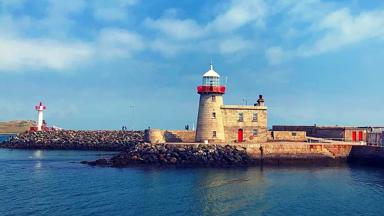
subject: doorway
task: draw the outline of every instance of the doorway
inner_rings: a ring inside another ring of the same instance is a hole
[[[238,129],[238,142],[243,142],[243,129]]]
[[[354,131],[352,133],[352,141],[355,142],[357,141],[357,133],[358,132]]]
[[[359,131],[358,136],[358,141],[363,141],[363,132],[361,131]]]

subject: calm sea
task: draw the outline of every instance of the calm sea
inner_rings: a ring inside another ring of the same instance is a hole
[[[263,168],[220,169],[200,168],[190,169],[174,168],[127,168],[123,169],[92,167],[80,164],[81,160],[88,160],[109,156],[114,153],[85,151],[48,151],[8,150],[2,149],[0,153],[0,215],[128,215],[317,215],[384,215],[384,170],[353,167],[297,168]]]
[[[11,138],[11,137],[15,135],[16,134],[0,134],[0,142],[4,141]]]

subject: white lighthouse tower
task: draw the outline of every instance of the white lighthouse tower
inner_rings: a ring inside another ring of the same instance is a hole
[[[203,84],[197,87],[197,91],[200,96],[198,115],[196,132],[196,136],[195,138],[196,142],[224,142],[225,138],[224,131],[223,119],[223,115],[221,111],[221,106],[223,106],[223,94],[225,94],[225,86],[220,85],[220,75],[213,69],[213,65],[211,64],[208,72],[203,75]]]
[[[38,114],[37,129],[37,131],[42,131],[43,121],[43,112],[46,108],[47,107],[43,105],[41,101],[40,104],[36,106],[35,107],[36,111],[37,109]]]

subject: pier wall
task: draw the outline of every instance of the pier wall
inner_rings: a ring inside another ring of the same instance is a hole
[[[269,138],[270,141],[286,141],[299,142],[303,142],[307,141],[306,132],[304,131],[270,131],[271,134]]]
[[[191,143],[195,142],[196,131],[190,130],[168,130],[152,129],[148,129],[150,130],[145,130],[145,138],[144,136],[145,142],[146,142],[154,144],[165,143],[181,143],[179,142],[186,143]]]
[[[351,145],[329,144],[310,144],[303,142],[279,142],[277,143],[251,144],[235,144],[237,145],[246,148],[248,154],[254,158],[258,159],[259,158],[264,157],[264,159],[314,159],[318,158],[339,159],[347,159],[351,151],[352,147]]]

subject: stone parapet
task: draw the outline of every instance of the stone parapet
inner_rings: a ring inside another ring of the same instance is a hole
[[[270,141],[284,141],[299,142],[303,142],[307,141],[306,132],[304,131],[272,131],[271,134]]]
[[[236,105],[223,105],[222,104],[221,109],[227,109],[244,110],[267,110],[267,106],[252,106]]]
[[[152,129],[148,129],[150,130],[145,130],[145,142],[152,143],[152,144],[169,143],[175,142],[190,143],[195,142],[195,138],[196,132],[192,130],[168,130]]]

